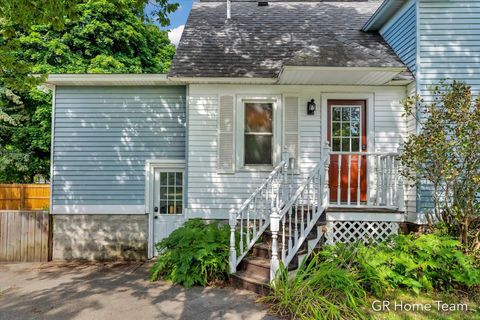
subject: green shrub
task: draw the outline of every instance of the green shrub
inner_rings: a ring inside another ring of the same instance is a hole
[[[368,246],[363,244],[349,245],[338,245],[327,247],[320,254],[325,263],[332,263],[358,275],[362,282],[365,289],[378,297],[382,296],[387,289],[405,288],[413,291],[418,294],[421,290],[428,291],[432,289],[447,290],[460,286],[469,287],[480,284],[480,270],[476,268],[472,259],[461,251],[461,243],[447,236],[429,234],[416,237],[412,235],[398,235],[383,243]]]
[[[282,316],[289,316],[295,319],[365,319],[362,310],[366,300],[366,293],[360,284],[355,274],[349,272],[345,269],[338,268],[334,263],[321,263],[316,255],[307,263],[301,265],[294,276],[289,278],[286,268],[281,267],[273,284],[272,289],[267,295],[260,299],[260,301],[270,304],[270,310]]]
[[[156,244],[156,248],[161,254],[157,257],[157,261],[150,270],[150,278],[152,282],[162,278],[187,287],[194,285],[198,285],[205,286],[215,281],[223,281],[228,279],[229,263],[229,243],[230,231],[228,226],[221,226],[217,223],[212,223],[208,224],[199,219],[191,219],[180,228],[171,233],[170,236]]]

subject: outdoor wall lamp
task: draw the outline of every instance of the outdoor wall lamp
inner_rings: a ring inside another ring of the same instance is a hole
[[[314,113],[316,109],[316,105],[314,101],[314,99],[310,99],[312,100],[307,103],[307,114],[310,115],[314,115]]]

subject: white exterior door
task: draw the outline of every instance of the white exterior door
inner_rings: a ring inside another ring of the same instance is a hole
[[[161,240],[167,237],[184,223],[185,219],[184,210],[184,170],[183,165],[165,164],[156,164],[150,166],[150,196],[149,198],[151,202],[148,206],[150,210],[151,222],[151,235],[153,250],[151,251],[154,257],[157,253],[154,246]]]

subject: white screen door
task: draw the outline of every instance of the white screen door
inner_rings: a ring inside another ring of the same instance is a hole
[[[151,172],[152,184],[151,211],[153,215],[153,245],[170,235],[173,231],[181,226],[184,222],[184,172],[183,168],[178,167],[158,166],[154,166]],[[158,254],[154,249],[154,255]]]

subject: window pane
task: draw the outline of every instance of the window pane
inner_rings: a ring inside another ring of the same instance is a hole
[[[334,138],[332,142],[332,151],[340,151],[341,149],[341,144],[340,146],[341,141],[342,140],[338,138]]]
[[[342,125],[342,129],[341,134],[342,132],[341,136],[344,137],[349,137],[350,135],[350,123],[348,122],[343,122]]]
[[[349,121],[350,119],[350,108],[346,107],[347,108],[342,108],[342,120],[345,121]]]
[[[354,121],[360,121],[360,108],[358,107],[354,107],[352,108],[351,109],[351,120]]]
[[[166,200],[167,198],[167,188],[165,186],[161,186],[160,189],[160,199],[162,200]]]
[[[332,136],[341,136],[340,127],[340,123],[338,122],[333,122],[332,125]]]
[[[360,131],[359,128],[359,122],[352,122],[351,125],[350,129],[351,135],[352,136],[356,137],[359,136]]]
[[[168,214],[175,214],[175,202],[173,200],[169,200],[168,203]]]
[[[352,150],[350,151],[354,152],[358,152],[361,151],[360,148],[360,142],[359,144],[360,139],[358,138],[352,138],[351,140],[352,146]]]
[[[183,182],[183,174],[181,172],[177,172],[176,175],[176,185],[178,186],[182,186]]]
[[[272,127],[273,105],[270,103],[245,103],[245,132],[272,132]]]
[[[161,185],[166,186],[167,184],[167,174],[166,172],[162,172],[160,175],[160,181]]]
[[[164,201],[160,201],[160,214],[166,214],[167,212],[167,202],[166,200]]]
[[[177,202],[176,207],[176,212],[177,214],[181,214],[182,212],[182,207],[181,202]]]
[[[245,135],[245,165],[256,165],[263,164],[272,165],[272,135]]]
[[[333,109],[332,107],[333,111],[332,120],[334,121],[340,121],[341,119],[341,108],[337,107],[333,107]]]
[[[342,151],[348,151],[346,152],[350,151],[350,138],[343,138],[342,141]]]
[[[169,186],[173,186],[175,183],[175,173],[173,172],[169,172],[168,175],[168,182]]]

